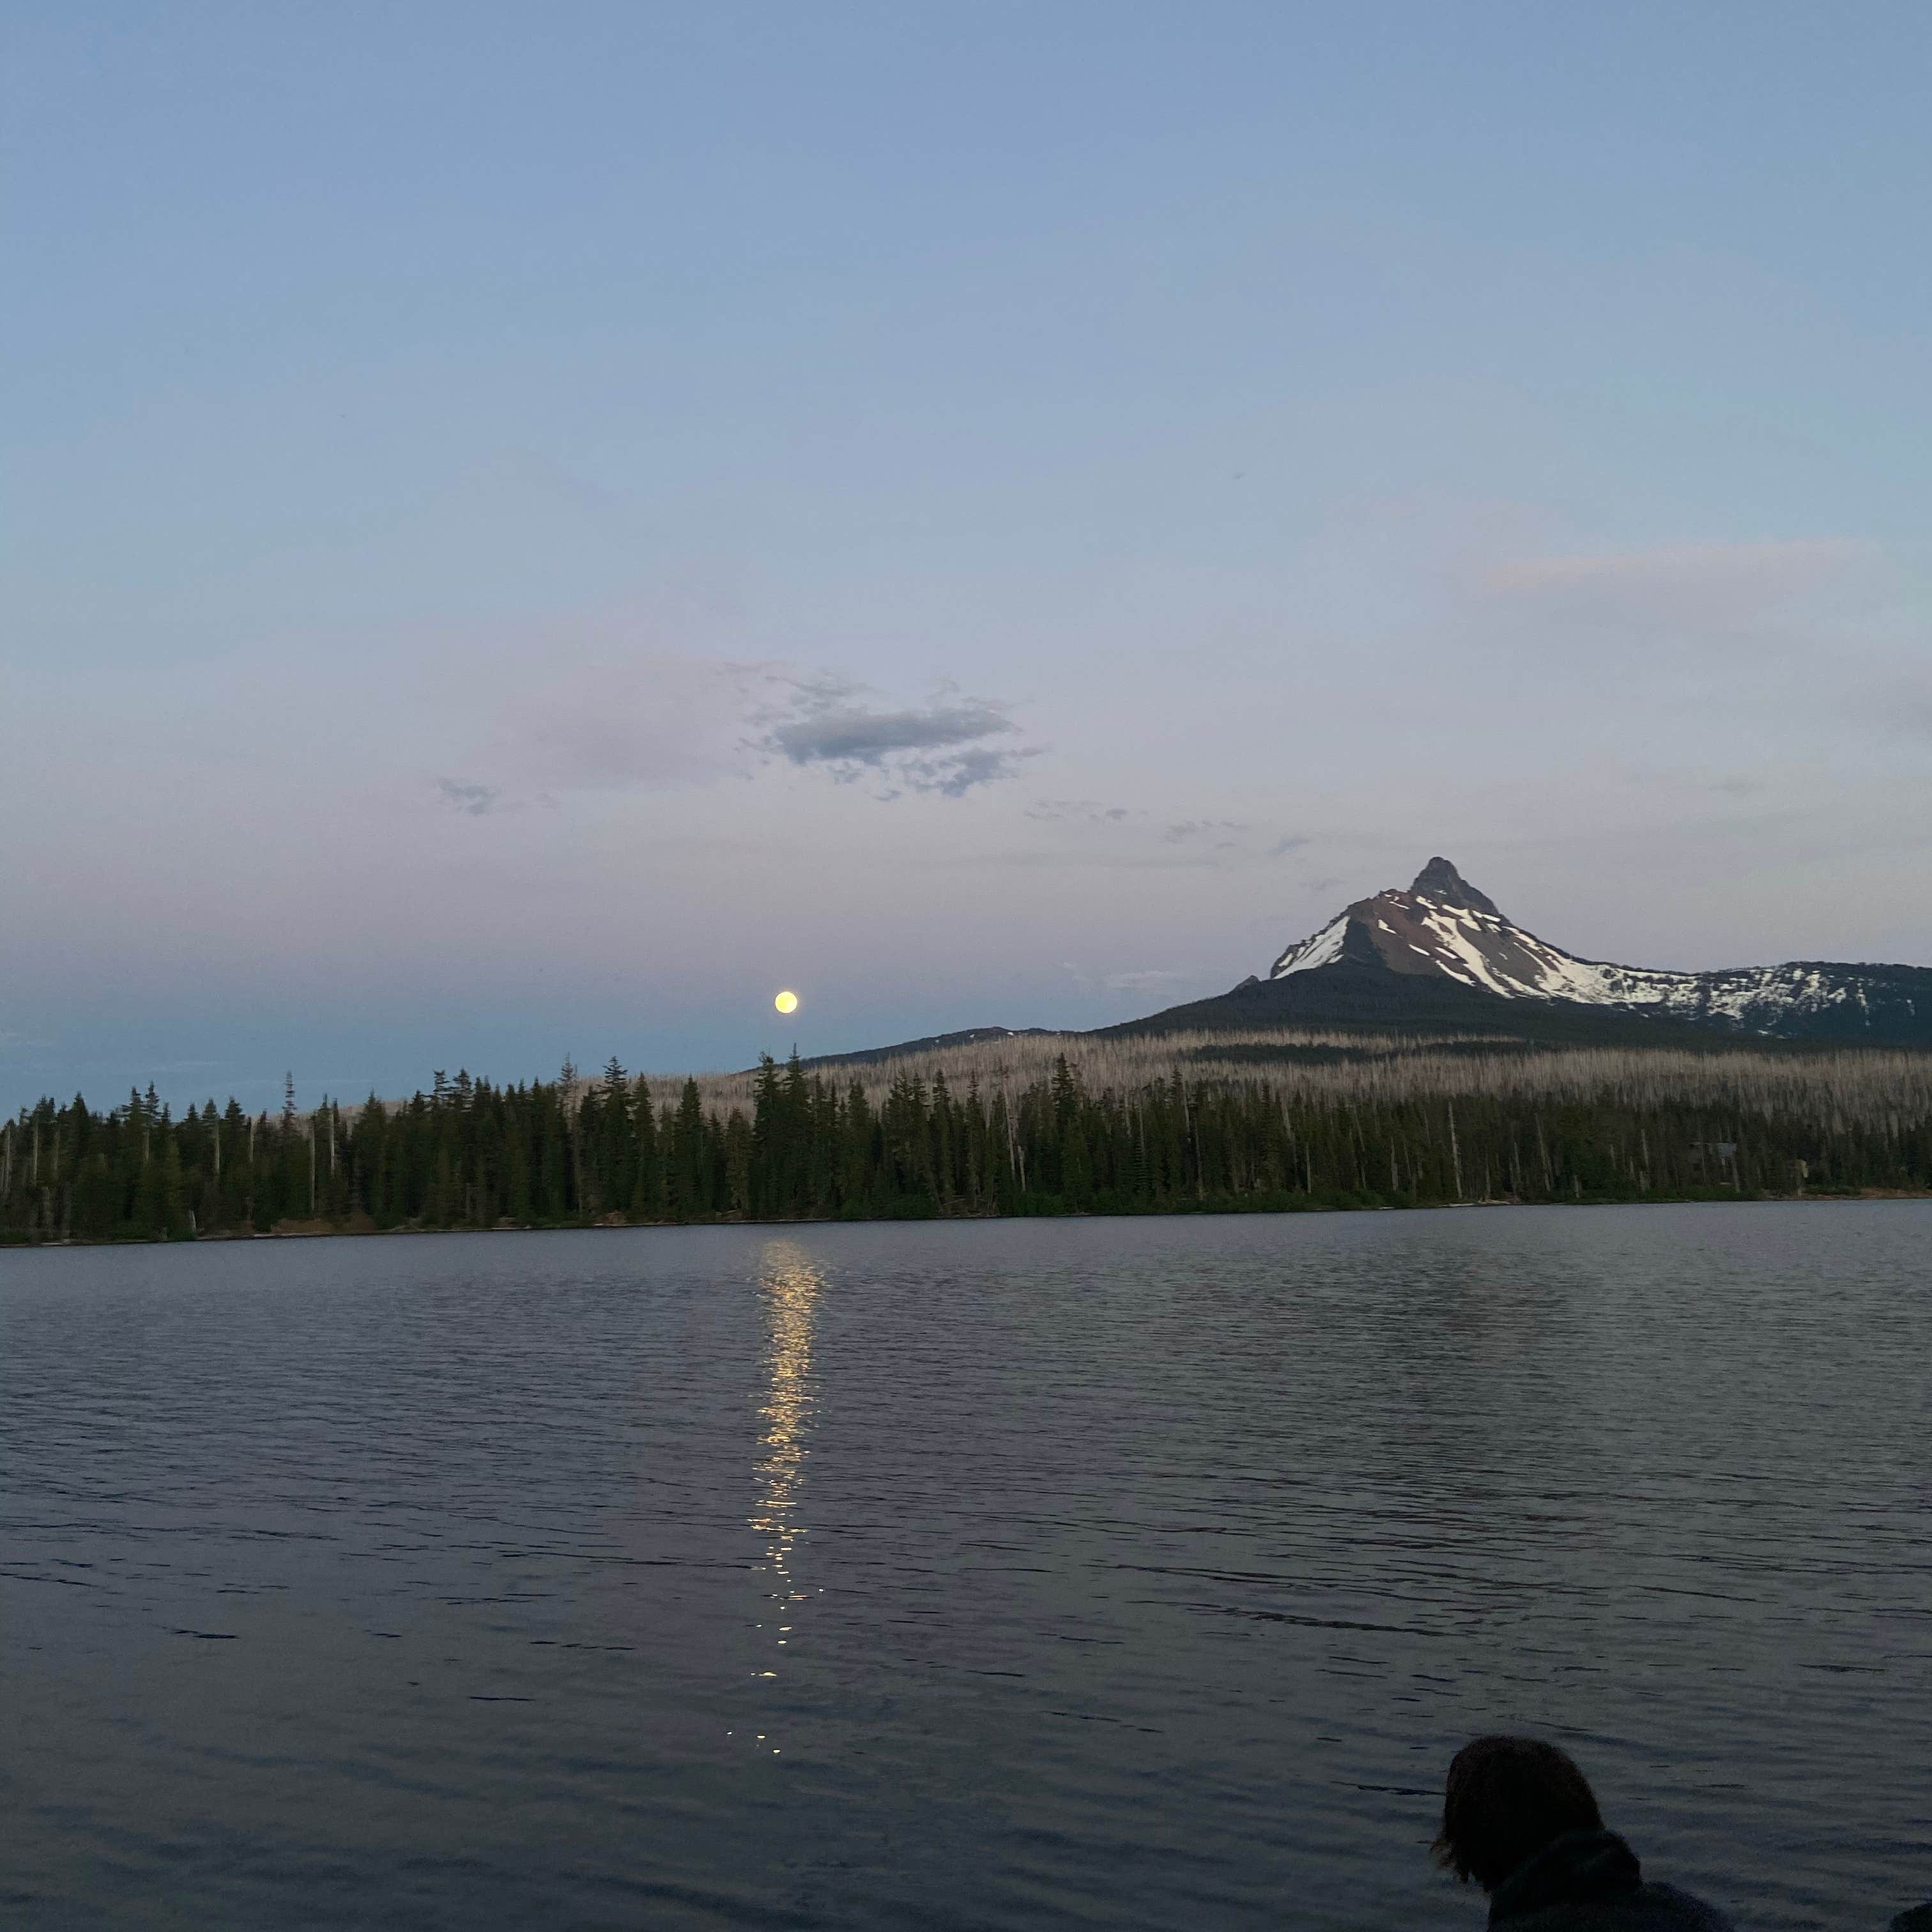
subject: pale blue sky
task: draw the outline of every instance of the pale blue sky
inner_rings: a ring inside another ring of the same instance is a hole
[[[1932,16],[1922,7],[702,6],[0,8],[0,1108],[47,1090],[266,1096],[290,1066],[304,1094],[404,1090],[458,1064],[512,1078],[610,1053],[651,1068],[744,1063],[762,1046],[820,1051],[980,1022],[1094,1024],[1232,984],[1335,909],[1446,851],[1514,915],[1575,950],[1666,965],[1820,956],[1932,959],[1932,682],[1925,506],[1932,500]],[[768,1002],[788,982],[806,1004],[782,1028]]]

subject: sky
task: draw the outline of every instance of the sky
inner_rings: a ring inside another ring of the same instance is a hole
[[[1340,909],[1445,854],[1520,923],[1586,956],[1687,968],[1816,957],[1932,962],[1932,14],[1921,6],[1084,4],[94,6],[0,8],[0,1112],[41,1095],[274,1100],[404,1094],[458,1066],[508,1082],[577,1064],[668,1071],[854,1048],[977,1024],[1092,1027],[1226,988]]]

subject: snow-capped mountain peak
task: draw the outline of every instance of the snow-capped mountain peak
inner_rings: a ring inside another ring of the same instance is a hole
[[[1349,905],[1334,920],[1279,956],[1268,976],[1273,981],[1346,964],[1408,976],[1440,976],[1504,998],[1561,1001],[1646,1011],[1748,1032],[1775,1033],[1838,1007],[1854,1028],[1858,1019],[1917,1020],[1917,981],[1932,979],[1923,969],[1802,962],[1699,973],[1674,972],[1589,961],[1568,954],[1511,922],[1446,858],[1432,857],[1406,892],[1390,889]]]
[[[1392,889],[1351,905],[1309,939],[1288,949],[1275,962],[1269,976],[1277,980],[1350,958],[1406,974],[1437,974],[1510,996],[1551,996],[1555,988],[1545,984],[1559,955],[1507,920],[1492,901],[1463,879],[1451,862],[1438,856],[1430,860],[1406,892]]]

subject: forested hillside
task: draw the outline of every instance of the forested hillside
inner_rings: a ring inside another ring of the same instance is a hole
[[[612,1061],[600,1078],[497,1087],[462,1073],[403,1103],[336,1104],[254,1116],[210,1102],[176,1118],[149,1091],[106,1113],[44,1101],[0,1128],[0,1239],[100,1240],[306,1232],[1077,1212],[1204,1211],[1754,1196],[1932,1189],[1932,1057],[1892,1054],[1810,1056],[1394,1052],[1339,1063],[1310,1047],[1304,1064],[1276,1058],[1189,1066],[1127,1084],[1092,1084],[1064,1052],[1036,1076],[984,1086],[976,1072],[950,1082],[943,1063],[848,1080],[767,1060],[752,1077],[654,1088]]]

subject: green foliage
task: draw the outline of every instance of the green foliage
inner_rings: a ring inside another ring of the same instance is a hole
[[[1630,1082],[1585,1097],[1572,1085],[1438,1094],[1400,1087],[1346,1096],[1256,1076],[1236,1084],[1190,1082],[1180,1068],[1136,1087],[1091,1090],[1063,1054],[1030,1084],[985,1094],[974,1076],[956,1093],[943,1070],[899,1072],[873,1100],[862,1086],[764,1059],[751,1083],[749,1108],[707,1106],[695,1080],[685,1082],[673,1108],[613,1059],[598,1079],[497,1088],[462,1070],[404,1102],[297,1112],[290,1089],[276,1115],[207,1104],[175,1120],[150,1090],[106,1114],[46,1100],[0,1126],[0,1241],[158,1240],[250,1233],[661,1222],[1400,1208],[1476,1200],[1556,1202],[1750,1198],[1932,1189],[1932,1118],[1883,1106],[1753,1109],[1699,1082]]]

